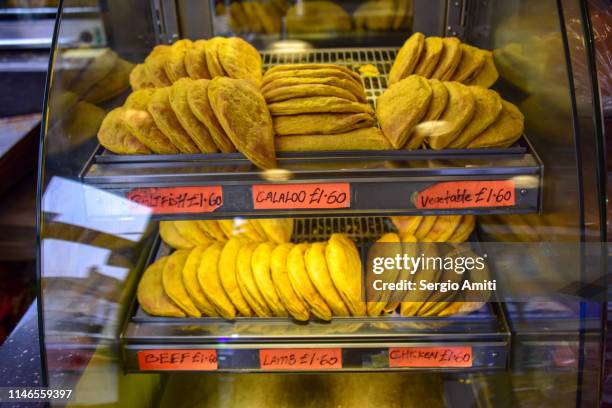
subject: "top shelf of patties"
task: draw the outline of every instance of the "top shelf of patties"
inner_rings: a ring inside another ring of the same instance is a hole
[[[311,215],[346,216],[381,214],[446,214],[531,213],[540,211],[542,165],[526,138],[522,138],[510,147],[432,150],[428,149],[407,150],[395,148],[368,150],[276,151],[276,169],[262,170],[241,153],[217,153],[116,155],[101,146],[93,153],[80,174],[82,182],[97,188],[89,193],[95,195],[95,199],[88,199],[90,215],[107,215],[109,200],[113,200],[113,213],[151,213],[159,219],[194,218],[198,219],[243,216],[253,217]],[[350,48],[261,53],[264,70],[284,63],[299,64],[333,63],[348,68],[360,76],[366,101],[375,109],[378,97],[388,88],[389,72],[398,50],[394,48]]]

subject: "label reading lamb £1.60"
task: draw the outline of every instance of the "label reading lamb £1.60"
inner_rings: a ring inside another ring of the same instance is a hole
[[[308,348],[292,349],[264,349],[260,350],[260,369],[265,370],[319,370],[338,369],[342,368],[342,353],[340,348]]]

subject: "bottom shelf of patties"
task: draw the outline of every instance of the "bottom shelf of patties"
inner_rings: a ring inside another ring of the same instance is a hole
[[[299,322],[290,318],[239,317],[232,321],[217,317],[187,318],[156,317],[149,315],[141,309],[134,295],[121,335],[121,344],[124,367],[127,372],[217,371],[232,372],[286,371],[290,372],[339,370],[348,371],[424,370],[437,371],[474,371],[507,369],[510,351],[510,332],[503,309],[499,303],[491,302],[470,314],[445,317],[403,317],[396,313],[378,317],[335,317],[329,322],[312,319],[307,322]],[[386,218],[336,219],[333,229],[370,231],[363,236],[352,236],[362,249],[369,235],[377,236],[393,228]],[[302,240],[315,229],[325,236],[328,221],[314,220],[296,223],[293,240]],[[173,251],[160,240],[152,248],[148,264]]]

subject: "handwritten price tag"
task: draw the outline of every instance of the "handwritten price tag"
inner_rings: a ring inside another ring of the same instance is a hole
[[[390,368],[405,367],[434,368],[447,367],[451,368],[456,367],[472,367],[472,346],[452,346],[450,347],[399,347],[389,348],[389,364]]]
[[[196,350],[192,349],[174,349],[170,350],[150,350],[138,351],[137,355],[138,359],[139,369],[145,371],[149,370],[164,371],[209,371],[218,369],[217,356],[217,351],[209,349]]]
[[[273,209],[321,209],[350,208],[350,202],[351,200],[349,183],[327,183],[323,184],[289,184],[275,185],[269,184],[252,186],[253,202],[254,209],[258,210]]]
[[[342,356],[341,349],[337,348],[315,349],[307,349],[264,349],[260,350],[260,368],[263,370],[319,370],[338,369],[342,368]]]
[[[199,187],[180,187],[158,188],[136,188],[127,193],[127,197],[130,201],[152,209],[154,214],[195,213],[213,212],[223,205],[223,195],[221,186],[203,186]],[[137,210],[137,205],[133,207]]]
[[[515,185],[514,181],[508,180],[500,181],[462,181],[438,183],[417,194],[416,199],[416,207],[420,209],[455,209],[489,207],[506,207],[515,205]]]

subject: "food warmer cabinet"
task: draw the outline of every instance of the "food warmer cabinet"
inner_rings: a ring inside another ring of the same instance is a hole
[[[99,3],[103,37],[89,45],[62,41],[79,24],[68,16],[78,0],[60,0],[47,85],[39,174],[39,323],[45,385],[55,389],[73,389],[69,402],[54,399],[53,403],[75,406],[425,406],[594,406],[600,402],[603,364],[605,300],[602,248],[606,223],[602,118],[590,30],[589,5],[577,0],[542,0],[284,1],[110,0]],[[101,145],[98,134],[107,114],[124,103],[130,93],[129,74],[157,45],[237,35],[253,45],[261,57],[263,71],[285,64],[336,64],[357,74],[372,108],[390,85],[389,75],[401,45],[417,31],[427,37],[451,37],[490,52],[500,77],[491,88],[524,114],[524,130],[515,144],[493,148],[276,151],[277,169],[260,170],[243,151],[199,154],[118,155]],[[363,265],[380,236],[401,232],[401,221],[422,217],[474,218],[476,225],[465,245],[490,253],[486,263],[499,288],[468,314],[406,316],[395,309],[382,316],[353,316],[301,321],[287,317],[157,317],[144,311],[138,287],[145,271],[175,251],[159,231],[175,222],[254,225],[256,235],[266,219],[290,226],[288,242],[325,242],[338,233],[351,240]],[[512,200],[495,204],[422,206],[416,198],[435,187],[464,188],[471,185],[511,185]],[[292,191],[330,188],[338,205],[256,205],[255,192],[279,187]],[[188,194],[191,188],[206,193],[205,204],[188,207],[175,200],[156,208],[165,194]],[[453,355],[453,362],[444,364],[435,353]]]

